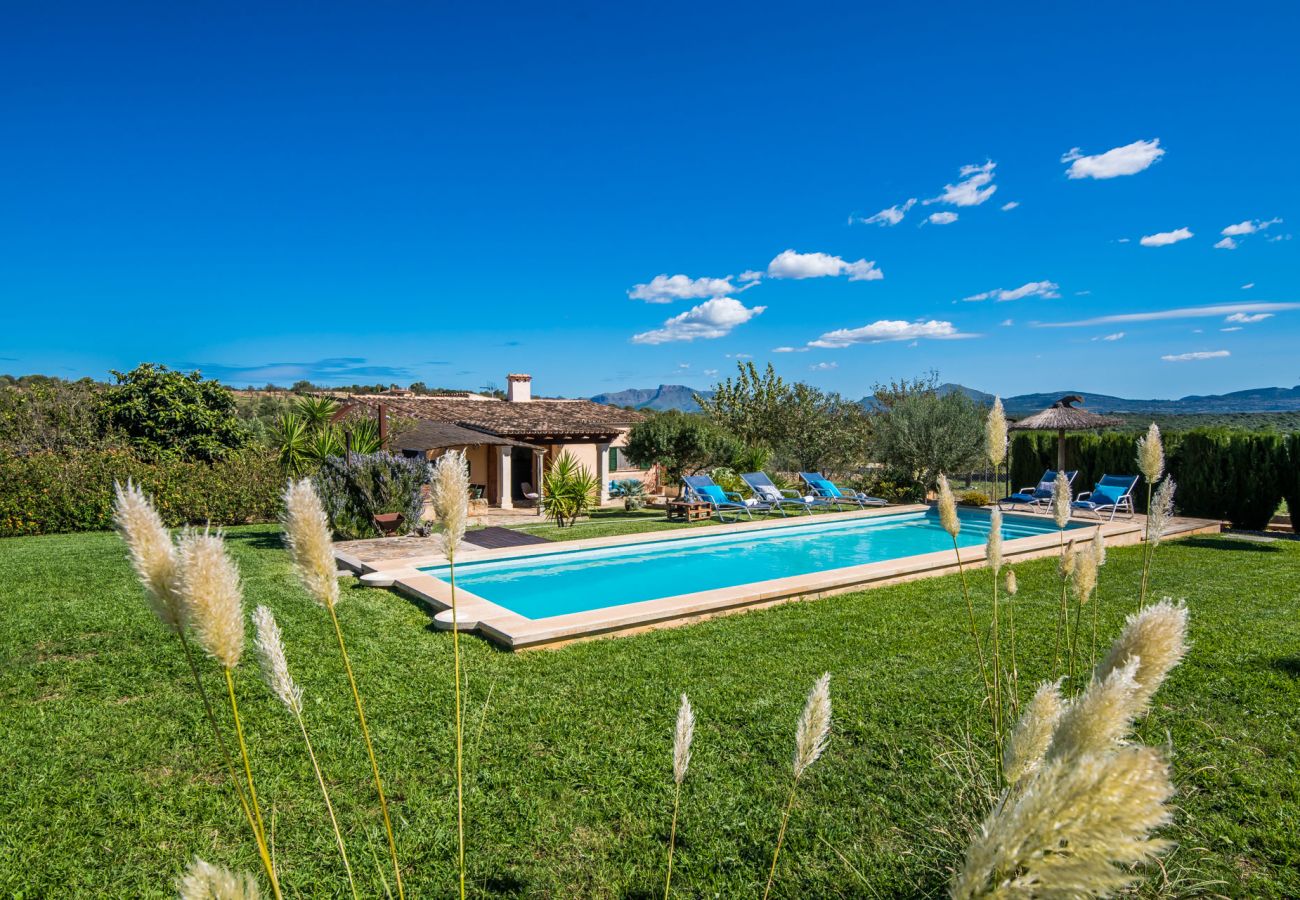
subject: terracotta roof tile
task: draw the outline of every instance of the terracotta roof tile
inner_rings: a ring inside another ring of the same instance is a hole
[[[424,420],[445,422],[498,435],[566,435],[611,434],[644,419],[640,413],[586,400],[535,400],[514,403],[502,400],[477,400],[440,397],[389,398],[368,396],[351,397],[346,405],[367,409],[373,415],[377,403],[384,402],[391,413]]]

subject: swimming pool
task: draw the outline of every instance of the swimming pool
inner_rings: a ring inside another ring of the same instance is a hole
[[[835,521],[813,520],[786,527],[712,535],[702,534],[652,542],[634,542],[582,549],[544,552],[480,562],[465,562],[456,567],[456,587],[526,619],[537,620],[806,575],[868,565],[952,549],[952,539],[940,526],[936,511],[912,509],[906,512]],[[1052,534],[1058,529],[1049,517],[1007,516],[1003,526],[1003,541]],[[959,547],[983,547],[989,530],[989,514],[979,510],[960,510]],[[445,566],[426,566],[418,570],[443,582],[450,574]],[[1069,528],[1087,527],[1073,522]]]

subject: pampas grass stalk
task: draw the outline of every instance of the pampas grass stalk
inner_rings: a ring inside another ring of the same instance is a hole
[[[675,726],[673,756],[674,800],[667,865],[667,872],[664,895],[667,900],[671,887],[673,859],[681,790],[689,765],[695,718],[687,695],[683,692]]]
[[[1071,576],[1071,589],[1075,599],[1075,618],[1069,645],[1068,670],[1071,680],[1075,675],[1075,662],[1083,609],[1089,602],[1095,590],[1098,573],[1098,566],[1094,540],[1087,546],[1075,552],[1073,570]]]
[[[1069,483],[1062,472],[1057,472],[1053,485],[1053,496],[1051,504],[1054,520],[1057,525],[1061,557],[1061,570],[1062,579],[1058,609],[1057,627],[1053,655],[1053,675],[1057,674],[1059,670],[1063,634],[1068,626],[1067,594],[1069,570],[1073,561],[1071,557],[1072,549],[1067,550],[1064,538],[1065,530],[1069,520],[1072,500]]]
[[[810,692],[799,720],[796,735],[796,748],[793,761],[793,777],[790,790],[783,814],[769,874],[763,898],[767,900],[773,885],[776,869],[799,781],[804,774],[817,760],[823,752],[828,740],[831,721],[831,701],[829,689],[830,673],[826,672],[819,678]]]
[[[166,629],[175,635],[180,643],[210,726],[242,809],[251,827],[257,832],[257,825],[209,696],[203,682],[194,650],[186,632],[178,583],[179,559],[173,539],[156,510],[140,488],[129,480],[125,487],[115,481],[114,521],[118,532],[127,545],[133,568],[146,593],[152,609]]]
[[[1161,433],[1156,423],[1151,423],[1145,436],[1138,439],[1136,460],[1140,471],[1146,481],[1147,487],[1146,524],[1144,536],[1142,581],[1139,597],[1139,610],[1145,605],[1148,574],[1153,549],[1152,542],[1152,502],[1154,488],[1164,473],[1165,458]]]
[[[256,633],[255,643],[264,679],[272,693],[290,711],[298,725],[322,794],[353,897],[358,897],[344,841],[327,787],[305,725],[301,689],[294,681],[289,671],[280,629],[271,611],[266,606],[258,606],[253,615]]]
[[[439,458],[434,466],[431,487],[431,497],[434,509],[441,526],[440,539],[448,561],[451,598],[455,707],[457,808],[459,883],[460,898],[465,898],[465,857],[463,778],[463,720],[461,690],[461,665],[459,649],[459,632],[455,577],[455,554],[466,530],[469,492],[468,465],[461,451],[449,451]]]
[[[368,755],[394,871],[399,900],[404,899],[404,889],[391,821],[376,757],[363,706],[336,610],[339,594],[329,523],[318,496],[310,480],[289,481],[283,496],[284,508],[282,519],[286,543],[298,577],[316,602],[326,609],[329,613],[353,698]]]
[[[998,586],[998,579],[1002,564],[1002,512],[995,508],[990,515],[990,526],[986,546],[986,554],[992,593],[990,650],[991,654],[992,688],[988,698],[994,734],[995,772],[1000,774],[1002,770],[1003,720],[1003,696],[1000,617]]]
[[[1007,612],[1009,647],[1009,664],[1010,700],[1009,711],[1013,717],[1019,714],[1019,697],[1018,664],[1015,621],[1015,605],[1013,601],[1018,591],[1017,576],[1009,566],[1006,570],[1004,587],[1007,600]]]
[[[1167,476],[1160,484],[1149,503],[1146,522],[1147,526],[1144,550],[1142,579],[1139,600],[1139,609],[1144,608],[1149,584],[1149,572],[1154,560],[1155,551],[1162,541],[1164,530],[1173,514],[1176,485],[1172,476]]]
[[[237,873],[195,857],[183,876],[177,880],[177,889],[180,900],[260,900],[260,891],[252,875],[247,873]]]
[[[1108,896],[1134,881],[1132,867],[1154,859],[1169,843],[1149,835],[1172,818],[1167,803],[1173,792],[1168,764],[1155,749],[1126,743],[1133,721],[1147,711],[1151,696],[1186,650],[1186,608],[1167,601],[1129,617],[1127,626],[1079,699],[1063,704],[1058,683],[1041,685],[1012,733],[1005,755],[1007,786],[968,849],[964,865],[949,889],[953,898],[1000,896]]]
[[[178,570],[177,585],[181,601],[182,619],[204,651],[221,665],[223,672],[246,780],[254,834],[260,856],[277,900],[281,895],[278,879],[269,849],[235,693],[232,672],[240,661],[244,644],[243,598],[238,572],[227,552],[220,532],[205,531],[186,531],[181,537],[177,549]]]
[[[992,694],[992,682],[989,674],[982,640],[976,618],[973,600],[970,593],[957,539],[961,528],[960,521],[956,507],[956,502],[946,475],[940,474],[937,481],[937,504],[941,525],[952,539],[958,569],[962,585],[963,596],[967,607],[969,630],[976,650],[980,673],[987,696]]]

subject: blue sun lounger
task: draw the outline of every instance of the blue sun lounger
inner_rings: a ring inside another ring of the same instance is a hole
[[[813,492],[815,496],[831,504],[856,506],[861,509],[870,506],[887,506],[887,501],[880,498],[875,498],[858,491],[844,491],[829,480],[817,473],[809,472],[801,472],[800,476]]]
[[[785,515],[785,507],[801,509],[810,516],[814,508],[823,508],[829,506],[828,502],[818,499],[809,500],[791,489],[783,490],[777,487],[766,473],[762,472],[741,474],[741,478],[752,491],[757,499]]]
[[[1025,505],[1035,510],[1044,509],[1050,507],[1053,497],[1054,483],[1058,473],[1053,470],[1047,470],[1036,486],[1023,488],[998,502],[999,508],[1003,508],[1004,504],[1008,504],[1013,508],[1020,505]],[[1077,470],[1063,472],[1071,487],[1078,474]]]
[[[1109,510],[1109,520],[1113,521],[1117,512],[1124,511],[1131,519],[1135,514],[1132,493],[1140,476],[1119,476],[1103,475],[1092,491],[1081,493],[1071,505],[1074,509],[1094,513],[1100,520],[1104,511]]]
[[[741,513],[752,519],[754,509],[764,510],[770,508],[763,504],[746,504],[739,494],[727,492],[707,475],[683,476],[684,494],[686,499],[708,504],[721,522],[726,520],[726,513],[730,512],[738,519]]]

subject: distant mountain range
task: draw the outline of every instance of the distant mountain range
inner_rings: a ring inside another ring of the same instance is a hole
[[[1192,395],[1177,399],[1130,399],[1070,390],[1003,397],[1003,403],[1010,415],[1021,416],[1041,410],[1063,396],[1074,393],[1085,397],[1084,407],[1092,412],[1123,414],[1167,414],[1246,413],[1300,411],[1300,385],[1291,388],[1273,387],[1246,390],[1217,395]],[[679,385],[661,385],[657,388],[633,389],[597,395],[591,398],[595,402],[638,409],[695,411],[699,408],[693,399],[696,393],[708,398],[713,393]],[[981,404],[992,405],[994,395],[958,384],[946,383],[939,387],[940,393],[963,392]],[[868,407],[874,404],[869,396],[860,401]]]

